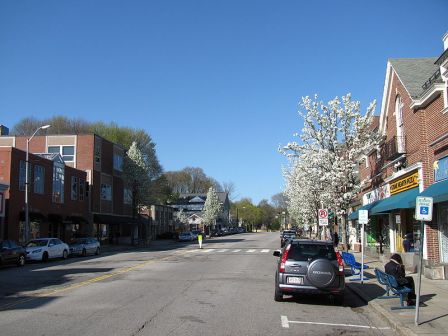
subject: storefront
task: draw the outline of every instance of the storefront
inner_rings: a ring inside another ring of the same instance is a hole
[[[438,231],[439,248],[440,253],[439,257],[441,263],[448,264],[448,156],[434,162],[434,183],[422,192],[421,196],[432,197],[434,202],[433,217],[433,223],[435,220]]]
[[[389,236],[389,246],[390,252],[404,252],[403,241],[407,234],[411,235],[413,242],[417,238],[419,227],[414,218],[415,204],[415,200],[419,193],[419,170],[415,170],[397,179],[390,181],[390,197],[383,200],[373,207],[371,213],[372,216],[380,216],[385,226],[387,221]]]

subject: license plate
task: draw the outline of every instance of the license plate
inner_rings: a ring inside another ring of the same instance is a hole
[[[287,277],[287,283],[290,284],[297,284],[299,285],[303,284],[303,277]]]

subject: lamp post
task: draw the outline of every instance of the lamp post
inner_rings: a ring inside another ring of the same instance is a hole
[[[51,127],[51,125],[43,125],[36,129],[37,130],[33,133],[31,137],[27,139],[26,148],[26,152],[25,173],[25,241],[26,243],[29,239],[30,230],[29,213],[29,201],[28,197],[29,189],[29,144],[30,142],[37,133],[39,130],[44,129]]]

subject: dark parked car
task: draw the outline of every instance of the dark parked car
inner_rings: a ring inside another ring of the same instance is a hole
[[[71,256],[72,255],[80,255],[85,256],[89,254],[93,254],[98,255],[100,254],[100,244],[98,240],[94,238],[90,238],[89,237],[85,238],[78,238],[70,242],[69,247]]]
[[[281,234],[280,236],[281,240],[281,247],[284,247],[287,241],[292,239],[296,238],[296,232],[293,230],[284,230]]]
[[[24,266],[26,258],[26,252],[24,247],[20,246],[11,240],[4,240],[0,242],[0,265],[11,264],[15,264],[19,266]]]
[[[305,294],[327,294],[336,304],[342,304],[344,299],[345,282],[344,267],[342,259],[338,252],[335,252],[332,242],[325,241],[298,239],[290,240],[282,251],[276,250],[273,255],[279,257],[275,280],[275,301],[282,301],[284,294],[290,295]]]

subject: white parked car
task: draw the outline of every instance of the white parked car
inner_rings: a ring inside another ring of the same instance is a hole
[[[37,260],[46,261],[52,258],[60,258],[67,259],[69,252],[69,246],[57,238],[40,238],[29,241],[26,245],[26,260]]]

